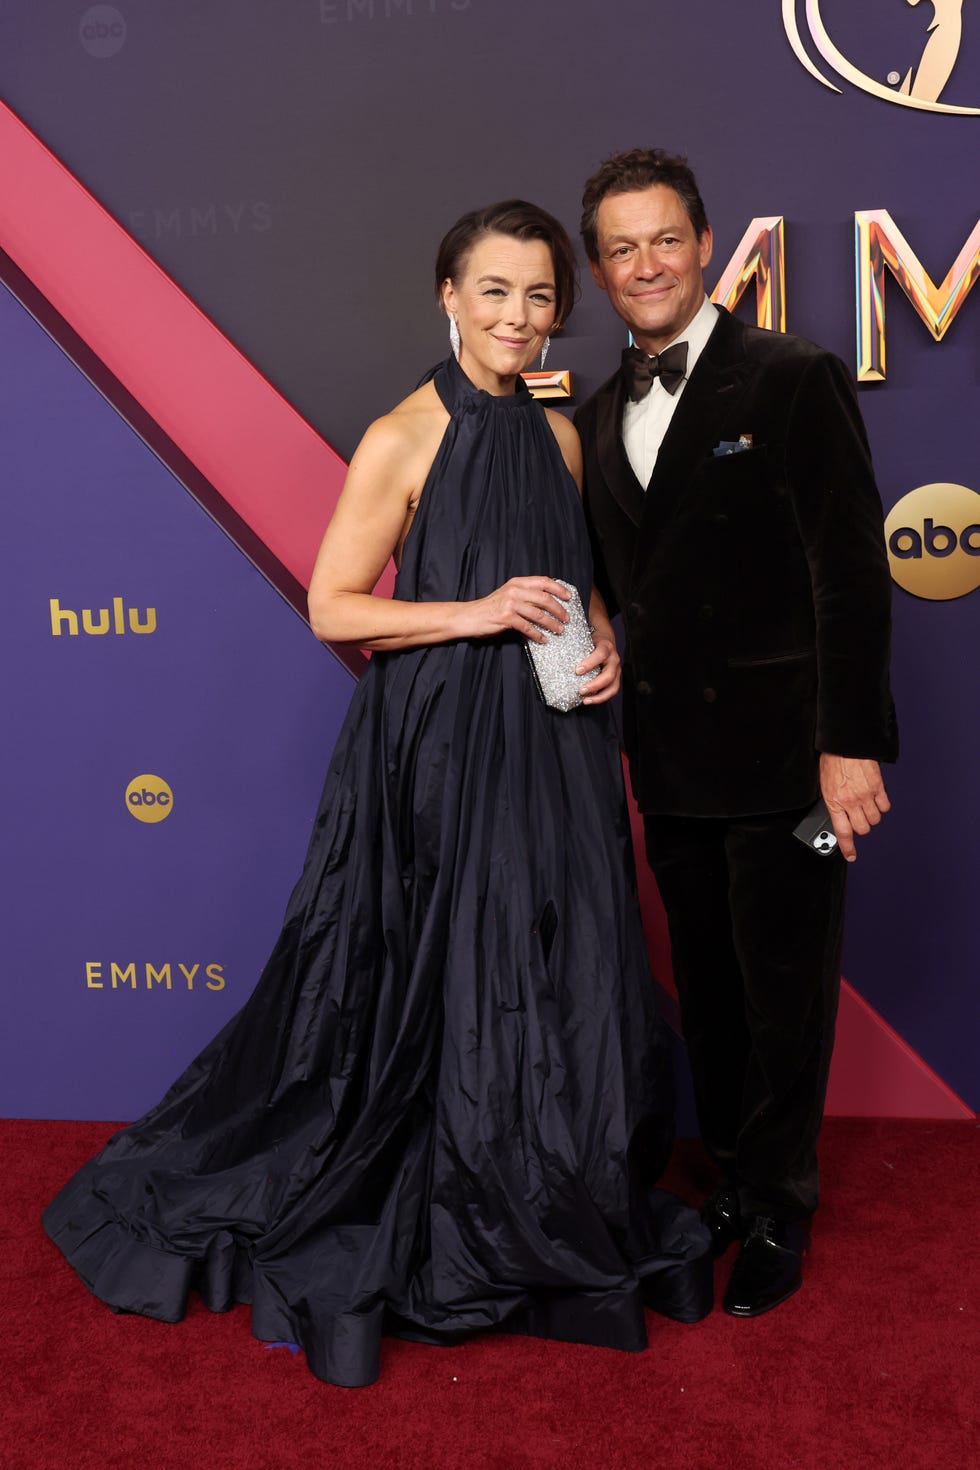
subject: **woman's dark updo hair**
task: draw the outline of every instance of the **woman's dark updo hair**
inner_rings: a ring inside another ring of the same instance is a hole
[[[577,295],[577,269],[573,244],[567,232],[557,219],[541,208],[522,200],[507,200],[463,215],[448,231],[439,248],[435,267],[436,297],[441,302],[443,285],[447,278],[456,283],[465,268],[467,256],[477,241],[486,235],[499,234],[522,240],[542,240],[549,248],[554,266],[556,294],[556,322],[565,325]]]

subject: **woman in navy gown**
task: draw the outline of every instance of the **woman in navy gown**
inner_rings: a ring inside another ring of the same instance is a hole
[[[592,586],[591,555],[579,497],[580,451],[571,423],[532,400],[520,377],[572,306],[576,280],[572,245],[559,223],[536,206],[513,200],[463,217],[444,239],[435,272],[440,300],[459,337],[458,353],[363,437],[317,561],[309,597],[316,635],[373,650],[334,752],[303,873],[290,900],[280,938],[251,998],[147,1116],[121,1132],[67,1184],[45,1213],[44,1225],[90,1289],[114,1308],[177,1321],[195,1288],[214,1311],[250,1301],[255,1336],[299,1343],[318,1377],[347,1386],[374,1381],[382,1332],[438,1343],[493,1328],[636,1350],[646,1345],[643,1305],[688,1322],[711,1308],[710,1241],[695,1212],[655,1187],[672,1141],[669,1061],[653,1001],[637,902],[617,736],[608,703],[619,686],[619,662],[607,614]],[[578,709],[560,714],[539,698],[522,641],[563,625],[565,591],[555,577],[577,587],[595,626],[596,651],[579,672],[598,671]],[[371,592],[392,552],[399,570],[393,599]]]

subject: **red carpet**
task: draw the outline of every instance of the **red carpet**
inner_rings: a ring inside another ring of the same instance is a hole
[[[287,1348],[269,1349],[251,1338],[247,1308],[216,1317],[197,1304],[177,1327],[114,1314],[91,1298],[40,1231],[39,1210],[73,1169],[100,1146],[110,1131],[104,1124],[0,1122],[5,1168],[1,1269],[3,1315],[0,1337],[0,1462],[5,1470],[87,1470],[106,1466],[150,1470],[272,1470],[294,1466],[352,1470],[521,1470],[525,1467],[609,1470],[964,1470],[980,1462],[980,1268],[980,1133],[973,1123],[831,1120],[823,1149],[825,1199],[804,1290],[779,1310],[755,1321],[736,1321],[717,1311],[705,1323],[686,1327],[650,1317],[650,1349],[637,1356],[502,1336],[441,1349],[391,1341],[382,1360],[382,1378],[372,1389],[342,1390],[319,1384]],[[701,1158],[695,1145],[681,1145],[674,1163],[672,1185],[694,1198]]]

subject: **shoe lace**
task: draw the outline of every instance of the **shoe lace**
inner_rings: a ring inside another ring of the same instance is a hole
[[[775,1221],[772,1217],[758,1216],[754,1220],[750,1230],[750,1236],[759,1236],[771,1241],[775,1231]]]

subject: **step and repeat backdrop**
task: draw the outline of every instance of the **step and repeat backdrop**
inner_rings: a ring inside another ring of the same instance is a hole
[[[576,232],[582,181],[610,151],[646,144],[686,153],[697,172],[717,243],[707,285],[741,315],[821,341],[853,367],[874,451],[895,585],[895,671],[903,756],[888,778],[895,812],[864,847],[853,875],[844,974],[890,1028],[971,1108],[979,1106],[976,897],[980,872],[977,730],[980,726],[980,289],[980,0],[760,0],[750,8],[703,0],[200,0],[107,4],[6,0],[0,12],[0,96],[93,196],[341,455],[348,458],[368,422],[403,396],[448,348],[431,281],[435,246],[463,210],[514,194],[541,202]],[[9,291],[0,288],[0,441],[3,467],[4,907],[0,1113],[120,1119],[142,1112],[255,985],[300,864],[327,762],[354,680]],[[624,331],[585,273],[581,301],[549,360],[581,402],[615,367]]]

